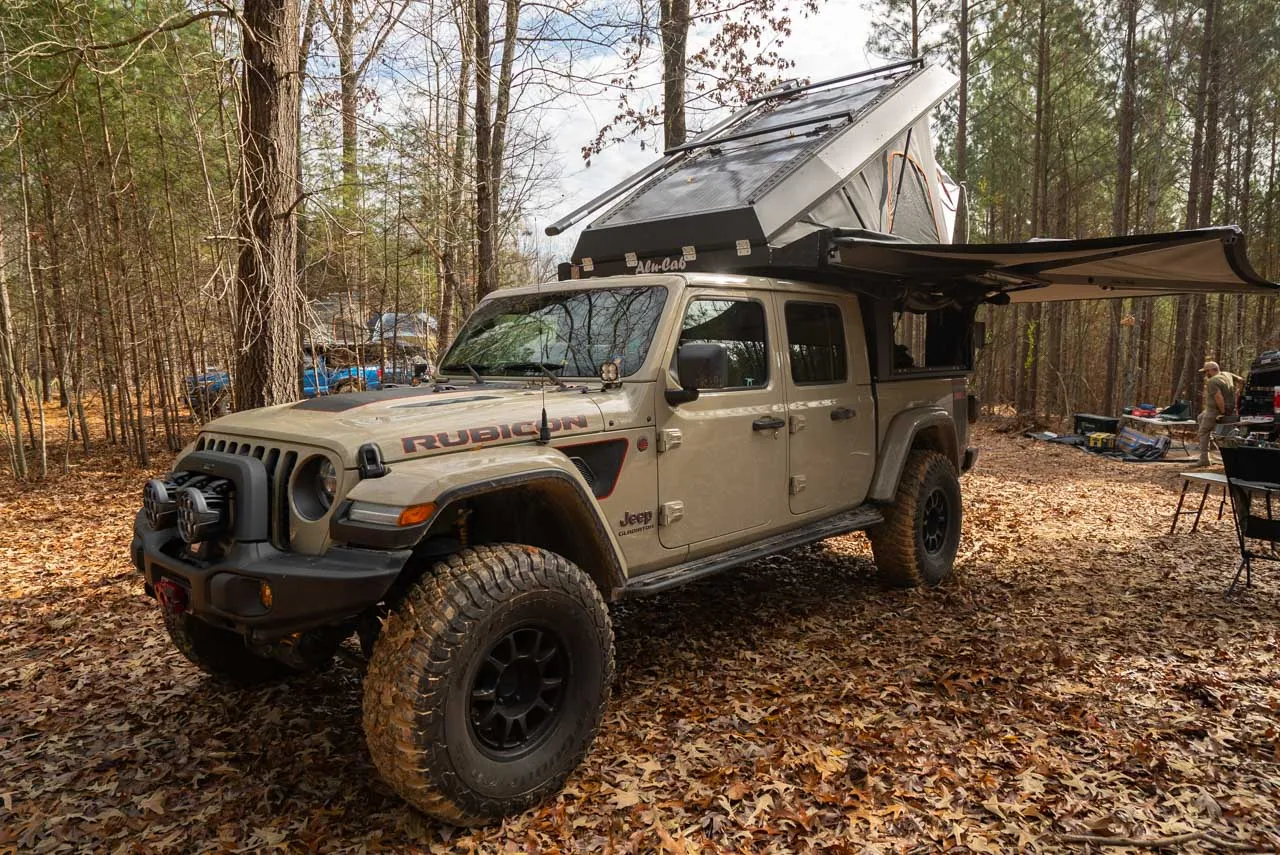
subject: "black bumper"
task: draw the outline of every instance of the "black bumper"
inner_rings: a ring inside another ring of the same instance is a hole
[[[151,590],[160,579],[170,579],[186,589],[188,611],[212,624],[241,632],[252,641],[267,641],[310,628],[336,623],[354,616],[383,597],[409,559],[412,550],[381,550],[335,547],[318,556],[281,552],[265,542],[237,543],[225,556],[206,565],[196,565],[175,555],[176,529],[152,530],[141,511],[135,519],[131,558]],[[264,606],[259,594],[263,581],[271,587],[271,606]]]

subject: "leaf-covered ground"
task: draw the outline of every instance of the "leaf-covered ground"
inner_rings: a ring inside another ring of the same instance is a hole
[[[1222,596],[1234,564],[1230,522],[1211,520],[1198,534],[1167,535],[1177,466],[1116,464],[1080,452],[983,431],[980,467],[965,479],[967,526],[957,575],[939,590],[902,592],[879,587],[862,536],[834,540],[615,610],[619,670],[613,702],[594,748],[559,798],[490,830],[450,830],[410,811],[380,782],[366,754],[360,727],[359,670],[349,664],[261,692],[229,692],[205,679],[168,645],[157,609],[128,563],[126,546],[141,475],[101,462],[29,491],[0,484],[0,851],[315,851],[510,850],[718,852],[1080,851],[1070,835],[1173,839],[1187,851],[1274,850],[1280,843],[1280,571],[1263,571],[1251,592],[1230,601]]]

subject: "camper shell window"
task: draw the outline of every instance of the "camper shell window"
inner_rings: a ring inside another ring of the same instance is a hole
[[[970,306],[950,306],[923,311],[911,311],[893,301],[864,298],[863,314],[875,378],[881,381],[922,376],[951,376],[965,374],[972,370],[974,358],[974,308]]]

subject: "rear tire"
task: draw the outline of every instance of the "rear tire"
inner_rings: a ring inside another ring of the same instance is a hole
[[[884,513],[884,522],[868,530],[875,562],[884,580],[895,587],[936,586],[951,574],[959,544],[963,518],[960,486],[954,465],[948,458],[934,451],[912,450],[904,467],[893,503]]]
[[[165,612],[164,618],[165,626],[176,648],[190,661],[206,673],[220,680],[242,686],[261,685],[281,680],[298,672],[281,662],[256,655],[249,649],[240,635],[211,625],[189,614]]]
[[[607,702],[614,668],[613,637],[608,612],[593,581],[576,566],[559,555],[530,546],[501,544],[469,548],[439,563],[411,589],[387,619],[376,642],[365,680],[362,720],[370,753],[381,775],[401,797],[426,814],[456,825],[481,825],[527,809],[559,790],[590,748]]]

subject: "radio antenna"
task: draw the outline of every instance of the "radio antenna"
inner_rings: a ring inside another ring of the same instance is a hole
[[[551,439],[551,435],[546,406],[546,383],[540,383],[542,400],[541,419],[538,435],[537,444],[542,445],[548,445]],[[545,367],[547,349],[546,344],[546,329],[544,324],[540,330],[540,342],[539,365],[545,373],[549,373]],[[541,298],[541,281],[538,281],[536,291],[539,311],[542,311]]]

